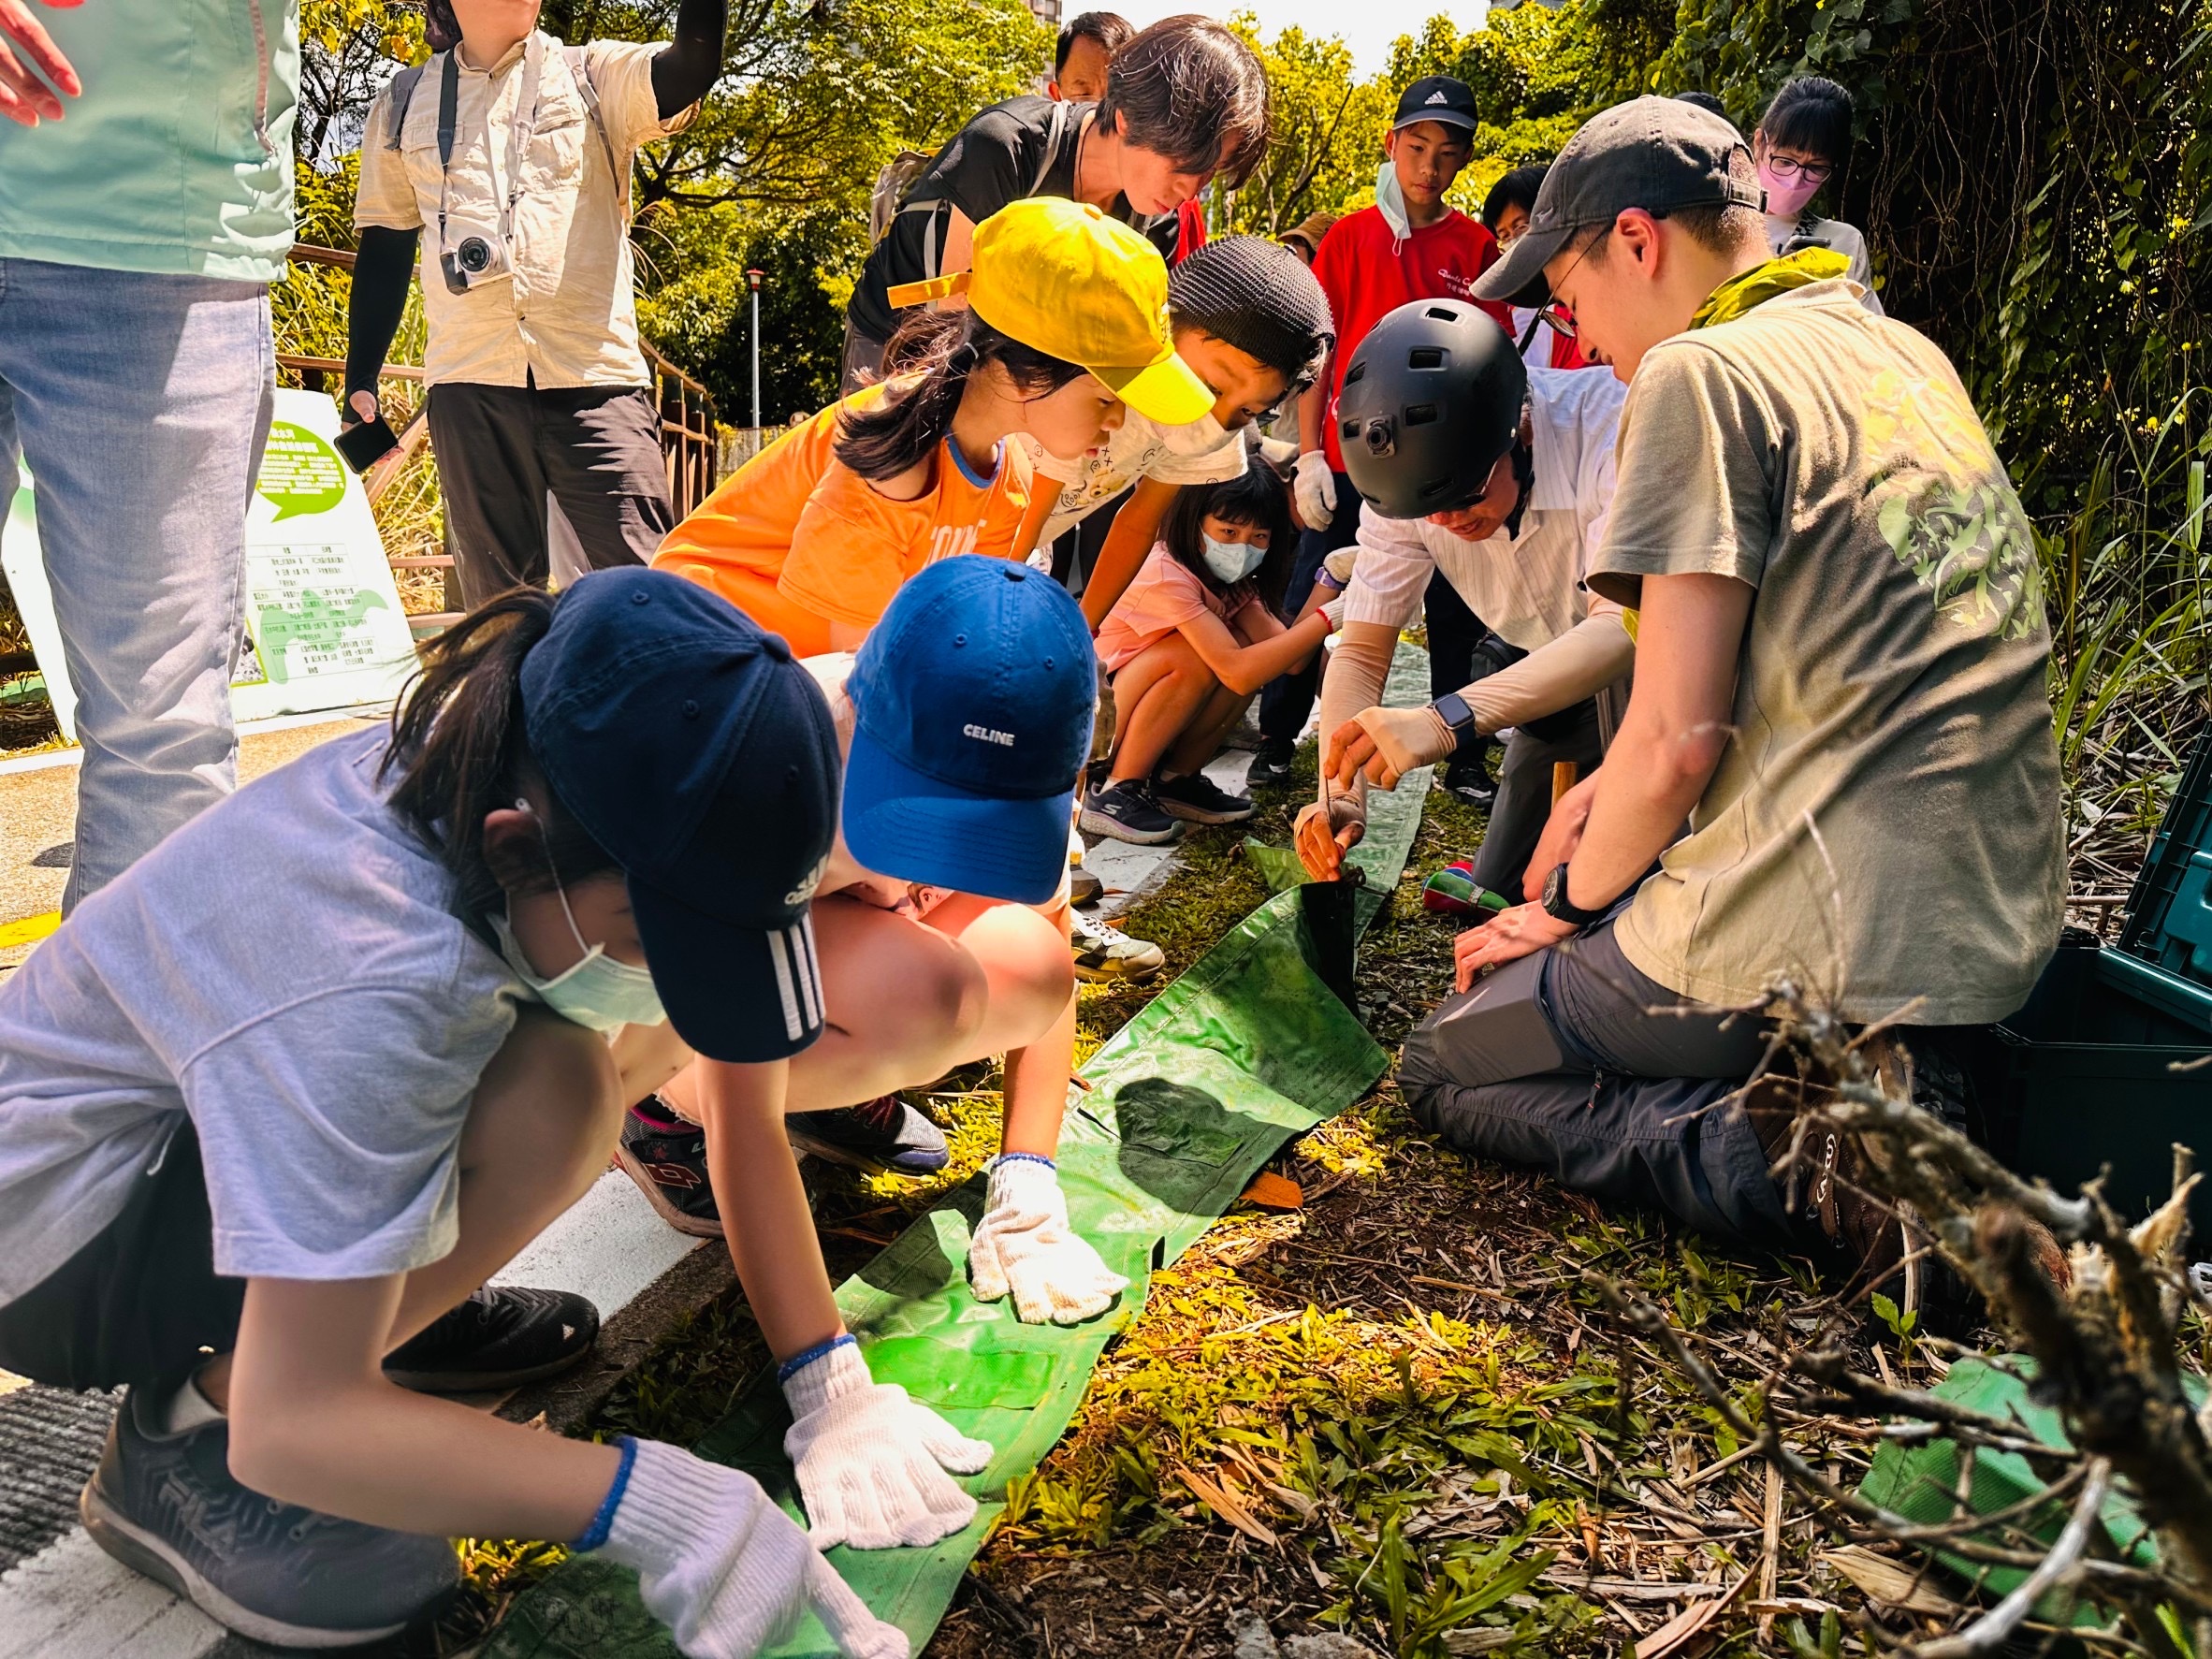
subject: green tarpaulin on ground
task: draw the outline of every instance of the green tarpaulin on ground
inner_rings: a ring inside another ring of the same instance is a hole
[[[878,1381],[899,1383],[966,1433],[992,1442],[998,1455],[968,1487],[984,1501],[970,1527],[929,1549],[830,1552],[834,1564],[877,1614],[903,1627],[919,1652],[936,1627],[1000,1508],[1007,1481],[1035,1467],[1067,1429],[1103,1346],[1138,1316],[1152,1267],[1172,1261],[1230,1205],[1279,1146],[1355,1101],[1383,1075],[1388,1056],[1317,976],[1296,892],[1278,894],[1243,921],[1103,1046],[1082,1070],[1090,1091],[1074,1093],[1057,1159],[1072,1223],[1132,1285],[1114,1309],[1092,1323],[1069,1329],[1019,1324],[1009,1302],[978,1304],[964,1277],[968,1231],[980,1215],[984,1182],[979,1174],[837,1290],[837,1302]],[[641,1607],[633,1572],[586,1557],[570,1560],[520,1597],[488,1647],[485,1659],[659,1659],[677,1652],[670,1634]],[[773,1377],[767,1377],[693,1448],[702,1456],[752,1472],[794,1517],[801,1509],[781,1439],[791,1419]],[[1401,876],[1431,777],[1425,768],[1373,802],[1368,837],[1353,855],[1368,876],[1361,921],[1370,921]],[[1391,701],[1425,695],[1425,658],[1403,647],[1391,677]],[[829,1659],[836,1650],[812,1617],[776,1653],[785,1659]]]
[[[1939,1437],[1913,1446],[1887,1441],[1878,1447],[1859,1495],[1918,1524],[1938,1526],[1954,1521],[1960,1491],[1972,1514],[1987,1515],[2008,1509],[2045,1487],[2026,1457],[2017,1452],[1977,1447],[1962,1489],[1960,1447],[1953,1439]],[[2023,1435],[2056,1450],[2071,1448],[2059,1410],[2032,1397],[2036,1361],[2028,1355],[2007,1355],[1993,1363],[1971,1358],[1958,1361],[1930,1391],[1936,1398],[2016,1424]],[[2131,1494],[2117,1484],[2104,1500],[2100,1516],[2112,1545],[2123,1557],[2149,1566],[2157,1561],[2156,1542]],[[2007,1595],[2026,1579],[2028,1569],[1980,1563],[1937,1547],[1934,1559],[1992,1596]],[[2055,1590],[2038,1605],[2037,1616],[2052,1623],[2102,1623],[2105,1619],[2093,1605]],[[2057,1540],[2071,1503],[2057,1505],[2026,1529],[2047,1543]],[[2202,1378],[2184,1372],[2181,1382],[2191,1404],[2201,1407],[2206,1390]]]

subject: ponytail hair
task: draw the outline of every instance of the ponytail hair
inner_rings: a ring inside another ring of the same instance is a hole
[[[987,366],[997,365],[1024,398],[1041,398],[1060,389],[1087,371],[1081,366],[1043,354],[990,327],[971,311],[924,313],[904,321],[885,349],[885,375],[906,378],[867,408],[841,412],[834,451],[838,460],[869,482],[883,482],[921,464],[949,434],[970,376]]]
[[[519,681],[524,657],[548,630],[558,600],[543,591],[517,588],[492,600],[423,646],[423,663],[393,714],[391,739],[379,768],[379,780],[394,779],[388,796],[393,808],[455,876],[457,912],[472,923],[502,905],[505,889],[542,890],[618,868],[559,801],[529,753]],[[544,829],[542,859],[493,862],[484,843],[486,815],[516,805],[527,799]]]

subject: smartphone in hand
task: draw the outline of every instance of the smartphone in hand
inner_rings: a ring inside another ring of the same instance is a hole
[[[399,446],[399,439],[380,414],[376,418],[353,425],[342,430],[334,441],[334,446],[356,473],[364,473],[373,462]]]

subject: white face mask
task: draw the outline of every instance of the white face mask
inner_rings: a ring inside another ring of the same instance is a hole
[[[601,945],[586,944],[562,887],[555,889],[572,934],[583,956],[568,969],[552,979],[539,977],[513,932],[509,915],[489,918],[503,958],[527,987],[557,1015],[594,1031],[610,1032],[626,1025],[655,1026],[667,1017],[648,969],[613,959]],[[517,801],[517,808],[535,813],[526,801]]]
[[[1411,227],[1409,216],[1392,159],[1386,159],[1379,168],[1375,187],[1375,203],[1390,226],[1396,240],[1402,242],[1410,236]]]
[[[1244,579],[1257,570],[1266,558],[1267,548],[1254,544],[1223,542],[1201,532],[1202,559],[1209,572],[1225,585],[1232,585]]]

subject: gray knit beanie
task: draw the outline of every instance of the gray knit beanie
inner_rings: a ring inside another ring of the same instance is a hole
[[[1312,382],[1335,338],[1329,303],[1317,280],[1294,252],[1275,242],[1243,235],[1210,242],[1177,265],[1169,278],[1169,309],[1175,327],[1197,327],[1287,375],[1297,388]]]

